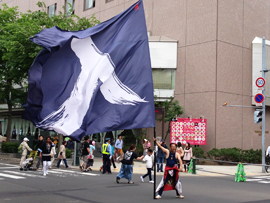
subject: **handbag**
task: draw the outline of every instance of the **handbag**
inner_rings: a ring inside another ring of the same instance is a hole
[[[88,155],[87,158],[88,159],[92,159],[92,155]]]

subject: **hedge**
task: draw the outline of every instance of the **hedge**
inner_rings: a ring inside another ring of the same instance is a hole
[[[72,150],[71,150],[67,148],[66,149],[66,158],[71,158],[71,156]]]
[[[3,142],[1,147],[1,151],[4,153],[18,153],[18,151],[19,143],[9,142]]]
[[[262,150],[254,150],[252,149],[248,150],[244,150],[237,148],[224,148],[220,149],[214,148],[213,149],[207,152],[207,156],[211,159],[221,160],[226,161],[238,162],[251,163],[261,163],[261,158]]]

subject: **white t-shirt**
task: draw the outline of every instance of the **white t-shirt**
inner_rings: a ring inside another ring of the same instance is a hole
[[[153,153],[150,157],[148,154],[143,158],[143,162],[146,162],[146,168],[152,168],[153,166],[154,157]]]
[[[266,156],[269,155],[270,155],[270,146],[269,146],[266,151]]]

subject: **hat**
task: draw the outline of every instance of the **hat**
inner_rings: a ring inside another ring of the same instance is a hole
[[[29,139],[25,137],[23,140],[24,141],[29,141]]]
[[[95,145],[95,141],[92,141],[92,145]]]
[[[111,138],[107,138],[104,140],[108,141],[112,139]]]
[[[146,139],[144,139],[144,141],[149,141]]]
[[[69,139],[71,138],[67,137],[66,136],[65,141],[69,141]]]

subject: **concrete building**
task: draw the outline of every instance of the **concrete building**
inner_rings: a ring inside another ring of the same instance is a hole
[[[184,118],[191,114],[193,119],[202,116],[208,120],[207,143],[203,148],[208,151],[213,148],[234,147],[246,149],[254,149],[261,148],[261,137],[253,131],[260,130],[260,124],[254,124],[253,119],[254,108],[245,108],[223,107],[223,103],[252,106],[252,69],[252,41],[257,37],[270,39],[270,0],[165,0],[144,0],[144,4],[151,51],[152,64],[163,64],[153,68],[153,74],[155,85],[155,92],[161,100],[173,95],[184,109]],[[74,9],[74,13],[81,17],[90,17],[94,14],[102,22],[120,13],[136,2],[138,0],[43,0],[48,7],[48,14],[52,15],[58,12],[67,2],[71,3]],[[39,0],[2,0],[0,3],[5,3],[9,6],[18,6],[20,11],[37,10],[36,4]],[[163,60],[168,62],[153,61],[157,52],[164,52]],[[270,130],[270,109],[266,110],[266,130]],[[161,136],[161,124],[157,122],[157,134]],[[270,144],[270,136],[266,133],[266,146]],[[147,133],[152,135],[153,131],[149,129]]]

